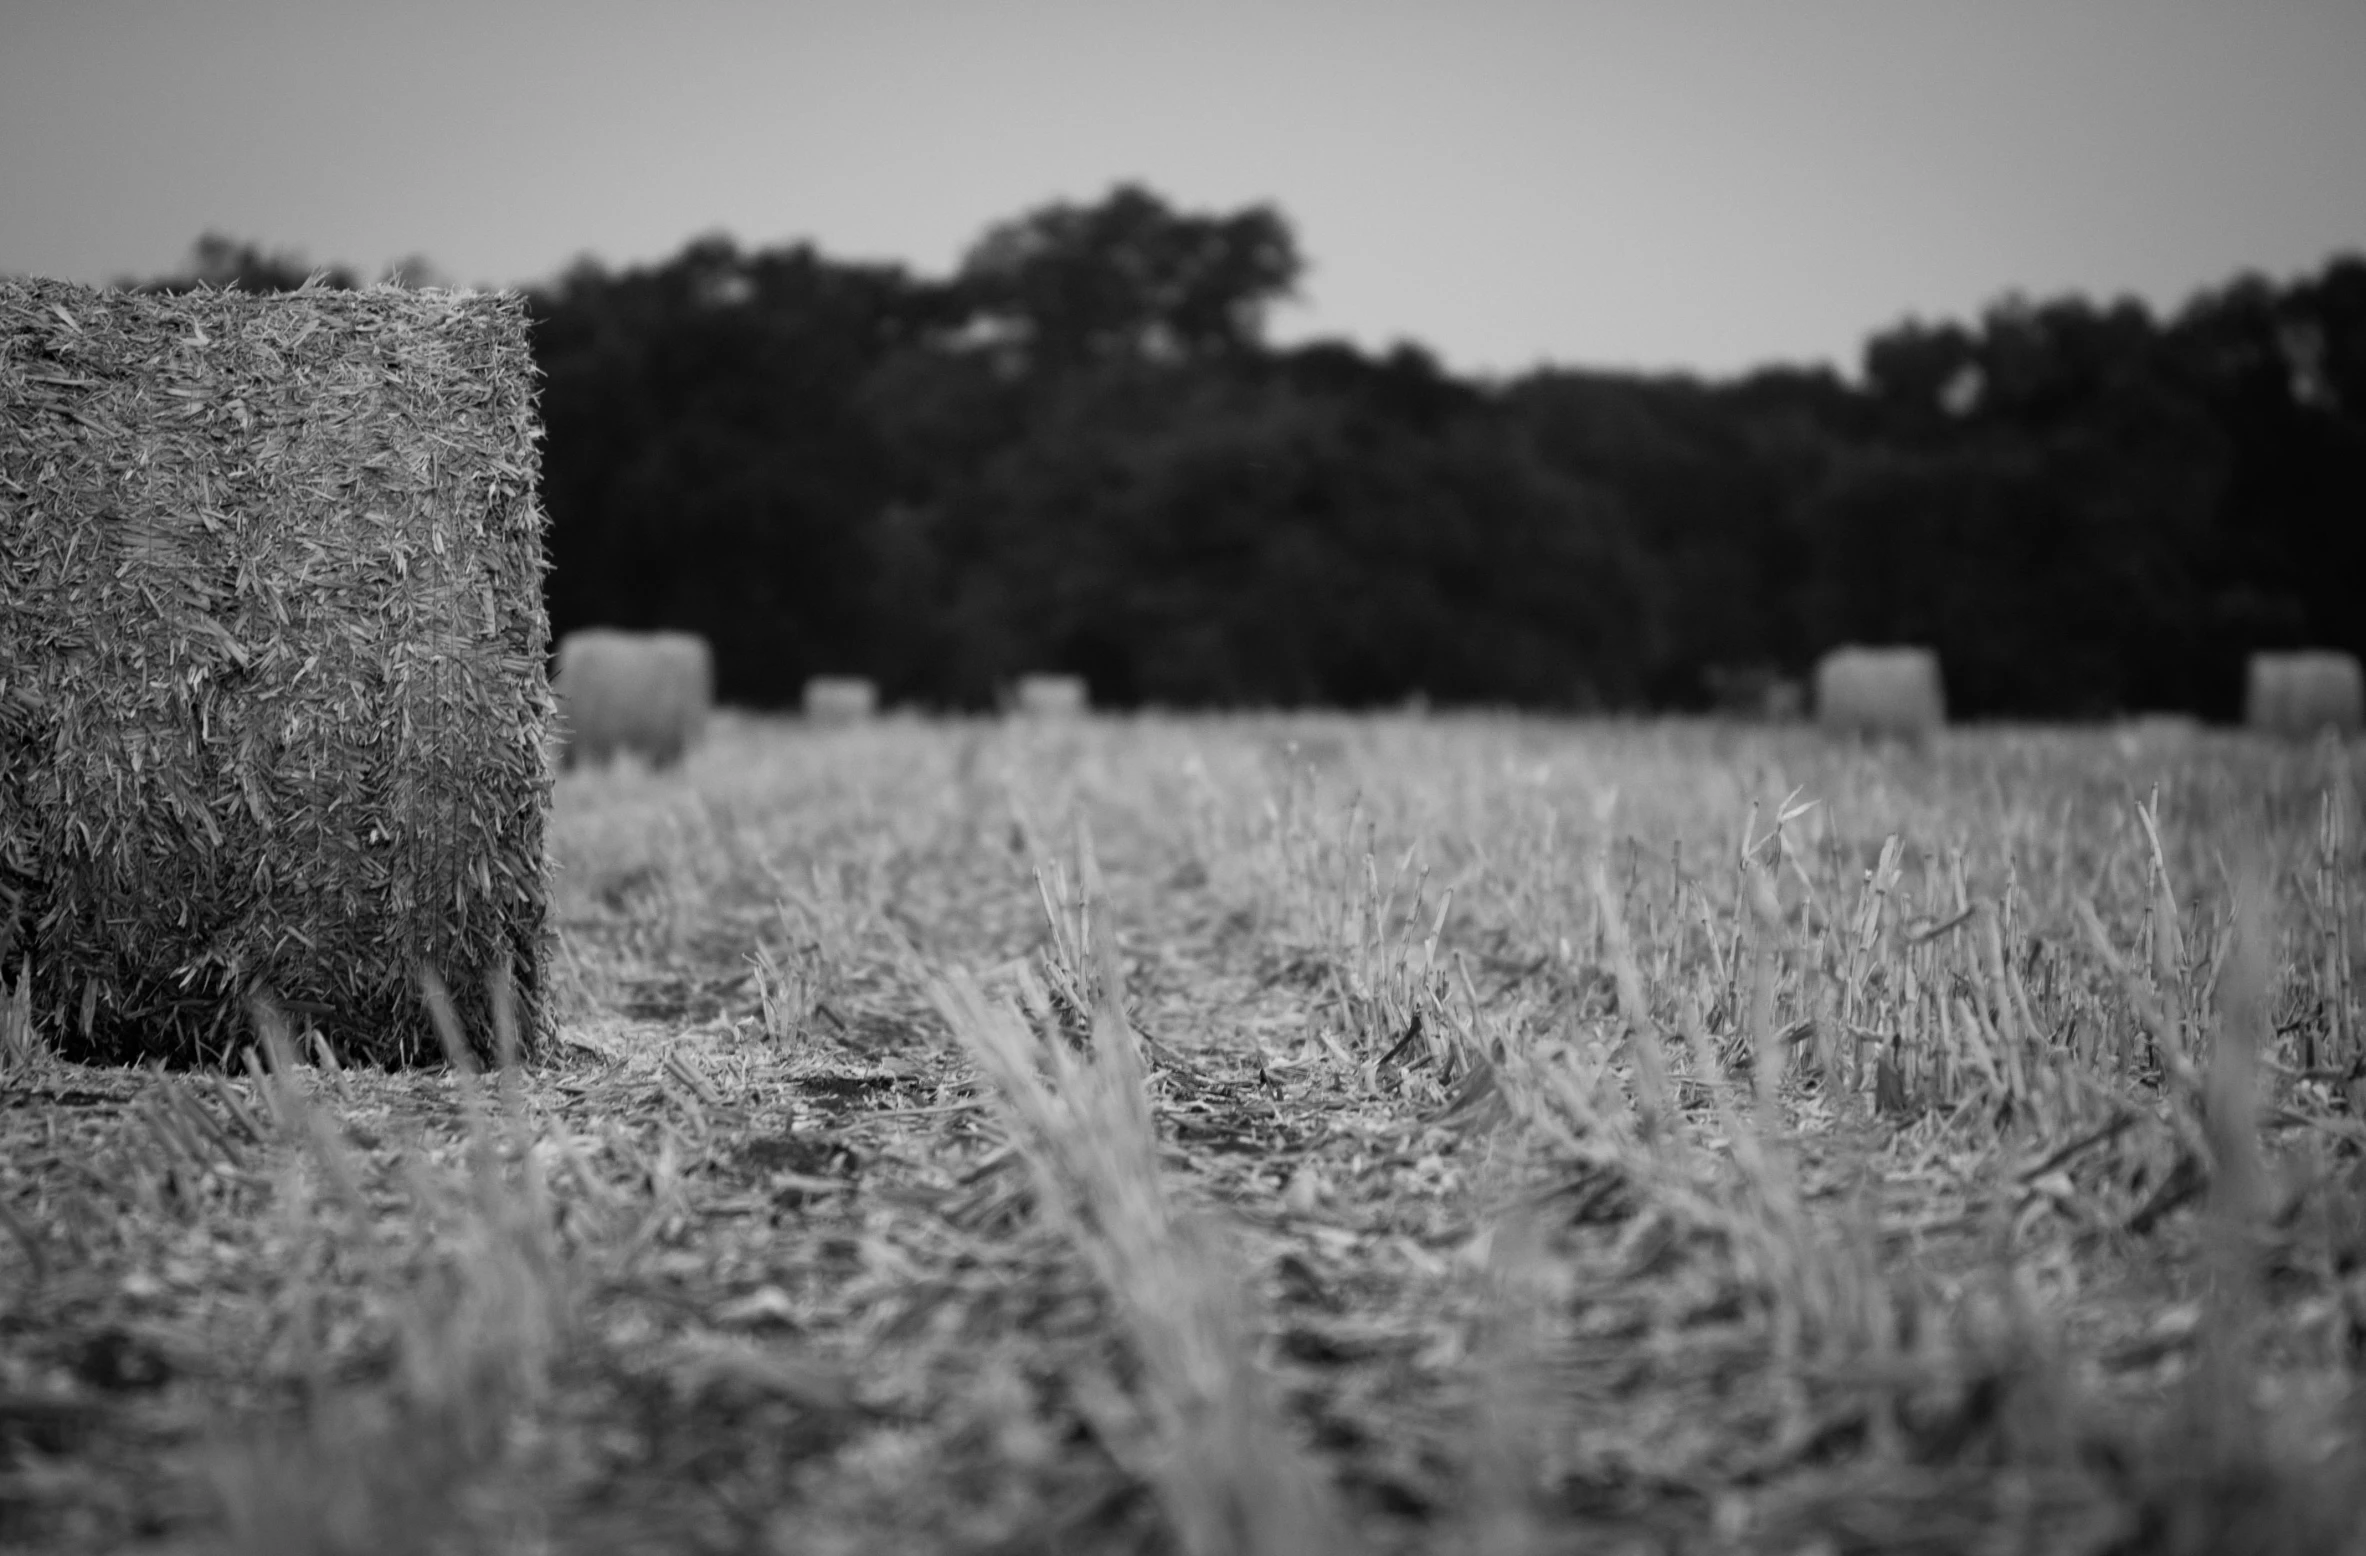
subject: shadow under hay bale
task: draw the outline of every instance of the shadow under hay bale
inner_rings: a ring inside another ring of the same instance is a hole
[[[1070,675],[1032,674],[1022,677],[1016,684],[1011,710],[1024,718],[1055,719],[1081,717],[1089,710],[1090,700],[1086,682],[1082,677]]]
[[[808,679],[802,689],[802,712],[805,719],[818,723],[849,723],[867,721],[877,713],[878,699],[875,684],[867,678],[822,676]]]
[[[471,1036],[492,1047],[492,984],[508,982],[527,1044],[543,1031],[549,704],[533,369],[519,297],[396,289],[140,296],[35,280],[0,283],[0,567],[9,584],[0,622],[0,946],[32,968],[32,1006],[44,1036],[68,1058],[215,1061],[247,1038],[253,1001],[263,995],[356,1060],[402,1063],[440,1052],[417,992],[423,966],[447,978]]]
[[[1817,664],[1815,675],[1815,714],[1818,724],[1830,733],[1919,738],[1939,730],[1947,719],[1938,655],[1926,648],[1845,646],[1828,652]]]
[[[2254,653],[2248,662],[2245,698],[2245,724],[2253,730],[2286,737],[2310,738],[2329,728],[2345,736],[2358,734],[2366,724],[2366,680],[2357,657],[2338,650]]]
[[[712,653],[703,637],[683,632],[634,632],[592,627],[567,634],[560,646],[555,687],[566,767],[600,766],[628,752],[661,769],[677,763],[702,739],[713,701]]]

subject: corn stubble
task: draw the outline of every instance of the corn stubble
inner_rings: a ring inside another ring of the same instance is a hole
[[[451,1072],[343,1070],[297,1012],[258,1007],[249,1054],[227,1075],[103,1072],[62,1064],[20,1004],[0,1004],[0,1200],[0,1539],[32,1549],[117,1549],[145,1536],[216,1550],[1615,1551],[2320,1551],[2363,1547],[2366,1192],[2356,749],[2203,733],[2163,746],[2088,732],[1959,731],[1928,747],[1832,742],[1807,729],[1613,728],[1439,717],[957,724],[729,722],[691,772],[570,774],[552,828],[568,1019],[539,1063],[479,1078],[469,1055],[517,1045],[459,1022],[505,998],[421,981]]]

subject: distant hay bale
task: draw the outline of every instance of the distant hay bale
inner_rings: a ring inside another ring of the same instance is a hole
[[[2356,735],[2366,723],[2366,682],[2357,656],[2332,649],[2252,654],[2248,663],[2244,722],[2254,730],[2285,736],[2309,737],[2329,727],[2344,735]]]
[[[1805,712],[1805,690],[1797,680],[1787,677],[1770,664],[1710,665],[1702,677],[1716,711],[1728,717],[1765,722],[1794,722]]]
[[[1831,732],[1918,737],[1944,726],[1947,716],[1938,656],[1928,648],[1845,646],[1827,653],[1817,664],[1815,676],[1815,712],[1820,725]]]
[[[1083,677],[1071,675],[1031,674],[1021,678],[1016,687],[1015,710],[1023,716],[1034,718],[1070,718],[1082,716],[1089,710],[1089,691]]]
[[[2117,722],[2116,731],[2121,738],[2159,746],[2173,746],[2191,744],[2202,736],[2204,727],[2200,717],[2189,713],[2166,711],[2149,711],[2125,717]]]
[[[2151,711],[2119,719],[2111,728],[2114,743],[2123,759],[2132,760],[2188,750],[2202,738],[2203,726],[2200,718],[2187,713]]]
[[[566,767],[599,766],[628,751],[659,768],[676,764],[701,739],[713,701],[712,655],[704,638],[684,632],[632,632],[606,628],[590,628],[568,633],[560,644],[555,687]]]
[[[803,688],[802,703],[803,714],[809,720],[820,723],[848,723],[868,720],[876,714],[878,701],[876,685],[866,677],[818,676],[807,680]]]
[[[441,1051],[420,1003],[423,970],[448,983],[465,1029],[489,1048],[495,1008],[507,1002],[528,1045],[543,1031],[549,701],[534,372],[520,297],[389,288],[142,296],[36,280],[0,284],[0,965],[31,965],[32,1008],[50,1043],[75,1059],[219,1061],[244,1039],[265,1002],[361,1061],[405,1061]]]

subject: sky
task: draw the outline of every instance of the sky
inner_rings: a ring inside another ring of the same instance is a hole
[[[1724,374],[1779,361],[1855,368],[1865,336],[1905,318],[1967,318],[2006,295],[2136,296],[2162,309],[2247,271],[2289,279],[2366,244],[2366,3],[2350,0],[1461,0],[1456,3],[796,0],[0,0],[0,271],[97,283],[170,272],[207,229],[374,274],[417,255],[466,285],[527,285],[587,254],[610,266],[661,261],[701,233],[947,273],[988,224],[1135,180],[1190,211],[1270,203],[1289,218],[1309,266],[1298,297],[1273,316],[1276,339],[1417,340],[1463,372],[1510,374],[1544,363]]]

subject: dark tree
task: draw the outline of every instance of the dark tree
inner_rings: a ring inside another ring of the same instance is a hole
[[[721,238],[700,240],[658,269],[615,275],[581,264],[536,301],[548,436],[543,483],[553,519],[551,598],[554,629],[600,624],[695,629],[714,642],[721,695],[753,703],[790,700],[810,673],[870,669],[877,648],[869,602],[872,529],[895,488],[886,446],[865,412],[862,389],[876,368],[944,318],[937,294],[891,267],[833,264],[803,247],[749,255]]]
[[[980,338],[1007,345],[1023,362],[1058,371],[1109,358],[1174,360],[1248,351],[1259,343],[1265,310],[1293,289],[1302,268],[1291,230],[1277,213],[1261,205],[1225,215],[1182,214],[1137,185],[1123,184],[1093,205],[1053,204],[991,229],[965,256],[956,281],[974,310]]]

